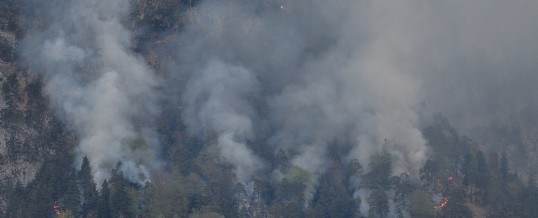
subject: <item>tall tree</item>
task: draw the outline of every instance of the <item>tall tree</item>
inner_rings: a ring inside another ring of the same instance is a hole
[[[482,152],[478,151],[476,155],[476,174],[475,185],[477,189],[479,192],[479,202],[480,204],[484,204],[484,203],[486,196],[485,190],[490,181],[490,177],[489,168],[487,164],[486,160]]]
[[[402,211],[407,211],[409,204],[409,195],[414,191],[414,187],[411,184],[409,174],[405,173],[403,173],[399,175],[401,176],[395,176],[391,178],[393,188],[394,192],[394,197],[393,199],[396,205],[397,210]]]
[[[420,170],[420,178],[425,187],[426,187],[430,190],[436,188],[437,179],[437,174],[438,168],[436,162],[432,160],[428,159],[424,165]]]
[[[431,200],[431,196],[424,190],[419,190],[412,192],[409,198],[410,204],[409,212],[412,218],[429,218],[434,217],[435,213],[434,212],[434,206]]]
[[[77,172],[73,169],[67,178],[67,184],[65,196],[64,205],[66,210],[69,210],[76,214],[79,212],[81,203],[80,199],[81,199],[79,188],[79,186],[77,183]]]
[[[128,181],[124,177],[122,172],[118,170],[120,165],[120,163],[117,168],[112,171],[112,176],[110,180],[111,202],[110,207],[111,205],[111,211],[112,217],[135,217],[136,212],[133,207],[134,202],[129,192],[130,185]]]
[[[509,178],[509,167],[508,162],[507,155],[505,151],[503,151],[501,155],[500,162],[499,170],[500,172],[501,181],[503,185],[507,183]]]
[[[370,171],[364,176],[363,181],[363,185],[371,189],[377,189],[379,188],[385,190],[389,189],[390,183],[390,176],[392,172],[391,165],[391,159],[390,154],[386,151],[381,152],[383,153],[378,153],[371,156],[369,165]]]
[[[388,197],[385,191],[381,189],[374,189],[367,199],[370,207],[369,213],[369,217],[372,218],[382,218],[387,217],[389,210]]]
[[[83,201],[82,208],[82,217],[95,217],[97,210],[98,203],[99,197],[96,187],[95,183],[92,176],[92,170],[88,158],[84,156],[79,175],[79,182],[81,186],[82,190]]]
[[[102,185],[100,196],[99,204],[98,217],[105,218],[110,218],[112,217],[110,203],[110,191],[109,186],[107,180],[105,180]]]
[[[357,208],[354,200],[347,190],[343,180],[342,163],[338,160],[334,160],[332,166],[323,174],[319,180],[320,185],[319,186],[318,191],[314,197],[313,201],[315,214],[316,217],[353,217]]]

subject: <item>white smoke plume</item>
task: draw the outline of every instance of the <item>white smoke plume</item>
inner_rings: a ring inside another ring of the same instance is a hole
[[[177,36],[178,52],[172,73],[185,83],[182,96],[185,106],[183,117],[192,133],[209,132],[217,135],[222,157],[234,165],[240,181],[244,181],[263,168],[259,159],[249,149],[248,141],[253,134],[265,137],[273,150],[284,149],[290,154],[292,163],[308,171],[313,177],[313,186],[328,164],[327,148],[337,142],[350,142],[339,145],[350,151],[349,159],[358,158],[365,167],[371,154],[381,151],[385,139],[392,143],[391,153],[395,158],[395,173],[408,172],[418,174],[418,170],[426,159],[428,151],[420,131],[419,120],[416,110],[421,100],[418,94],[421,82],[413,74],[415,46],[412,33],[401,32],[400,23],[411,22],[412,14],[405,3],[387,4],[348,0],[328,1],[268,1],[256,2],[236,0],[230,1],[204,1],[191,11],[190,20],[184,31]],[[400,13],[389,20],[382,19],[381,13]],[[403,44],[398,41],[403,38],[410,40]]]
[[[158,114],[156,90],[158,83],[151,70],[139,56],[131,52],[131,35],[123,23],[129,9],[129,1],[79,0],[67,3],[59,1],[58,4],[30,2],[26,6],[29,20],[27,24],[28,31],[22,45],[22,54],[30,68],[30,72],[41,78],[45,84],[44,91],[60,115],[75,131],[78,136],[78,144],[76,148],[76,165],[79,166],[84,155],[88,157],[93,171],[94,180],[99,184],[110,176],[111,170],[120,162],[123,173],[131,181],[142,185],[150,180],[149,170],[160,166],[155,152],[159,144],[152,124]]]
[[[226,65],[220,61],[215,60],[209,62],[206,68],[195,75],[192,79],[188,81],[184,96],[184,103],[187,107],[184,112],[183,119],[195,134],[204,137],[204,134],[209,134],[213,133],[217,134],[217,144],[224,159],[228,162],[233,164],[235,174],[240,182],[247,184],[254,173],[263,167],[263,163],[257,157],[253,155],[246,144],[247,140],[251,140],[254,136],[252,119],[255,117],[255,113],[249,101],[249,97],[256,96],[259,91],[256,78],[246,69],[239,67]]]
[[[420,130],[425,117],[440,111],[468,134],[496,123],[526,122],[538,132],[536,107],[538,48],[537,1],[467,0],[446,1],[300,0],[205,0],[198,3],[183,15],[185,27],[178,33],[162,33],[160,56],[174,59],[167,67],[165,89],[171,93],[179,93],[183,105],[182,118],[192,136],[211,138],[219,149],[222,159],[232,165],[239,182],[247,183],[252,176],[267,169],[262,158],[255,155],[250,143],[260,136],[272,150],[285,149],[292,163],[311,173],[313,186],[328,164],[327,149],[336,144],[349,152],[347,159],[357,159],[366,167],[371,155],[381,150],[385,140],[389,142],[395,175],[407,171],[415,179],[428,154],[428,148]],[[28,10],[35,18],[26,22],[30,27],[22,44],[22,53],[33,72],[44,80],[52,103],[79,134],[78,161],[84,154],[90,158],[97,182],[107,177],[109,170],[120,160],[124,171],[133,181],[142,183],[148,179],[148,171],[159,165],[154,153],[157,143],[152,123],[157,114],[155,90],[158,84],[151,70],[140,57],[130,52],[131,34],[124,26],[130,3],[124,0],[110,2],[102,0],[74,1],[53,0],[43,3],[37,0],[28,0]],[[538,149],[526,153],[538,156]],[[354,193],[365,198],[368,192]],[[364,199],[362,208],[368,208]]]

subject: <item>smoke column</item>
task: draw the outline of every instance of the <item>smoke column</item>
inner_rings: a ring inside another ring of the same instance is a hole
[[[329,146],[337,145],[350,152],[346,159],[359,159],[365,167],[371,155],[381,151],[385,139],[391,142],[390,152],[394,157],[394,173],[409,172],[415,176],[427,157],[428,149],[420,131],[419,118],[416,110],[421,100],[419,93],[421,81],[413,75],[414,57],[417,45],[413,33],[406,33],[402,25],[414,21],[409,5],[402,3],[388,4],[349,0],[325,1],[264,1],[258,2],[234,0],[230,1],[204,1],[190,11],[188,24],[180,34],[170,37],[176,39],[175,62],[171,64],[170,73],[177,87],[186,87],[180,91],[184,104],[183,117],[191,135],[215,135],[223,159],[232,164],[239,181],[245,183],[259,171],[264,169],[263,162],[250,149],[249,140],[255,135],[262,135],[274,151],[281,149],[286,150],[292,163],[308,171],[313,179],[309,192],[317,183],[317,179],[328,165],[327,151]],[[387,20],[380,16],[385,13],[398,13]],[[274,172],[275,179],[281,179],[286,172]],[[408,40],[406,44],[400,43],[400,39]],[[162,50],[168,55],[169,50]]]
[[[312,174],[312,187],[329,162],[327,151],[330,146],[338,146],[349,153],[346,159],[357,159],[366,167],[371,155],[381,150],[385,140],[389,142],[395,174],[407,172],[415,178],[428,155],[428,148],[420,130],[430,115],[440,112],[471,137],[484,135],[483,130],[496,123],[512,127],[525,126],[529,133],[529,145],[535,144],[538,127],[534,124],[538,120],[536,91],[538,46],[537,2],[530,0],[511,2],[499,0],[453,1],[440,1],[296,0],[292,1],[204,0],[183,14],[184,25],[180,33],[163,33],[159,57],[171,57],[172,61],[166,62],[164,88],[167,92],[177,93],[182,103],[182,120],[191,136],[206,138],[219,149],[221,158],[232,166],[239,182],[248,183],[251,177],[268,169],[263,159],[255,154],[250,143],[260,136],[273,151],[285,150],[291,162]],[[158,83],[151,70],[140,57],[130,52],[131,34],[125,27],[129,6],[128,0],[110,2],[99,0],[66,2],[62,0],[42,1],[28,0],[25,8],[28,30],[21,46],[22,53],[32,72],[44,81],[47,95],[58,112],[78,133],[80,142],[77,148],[78,160],[85,156],[90,158],[97,182],[102,181],[119,160],[123,163],[122,169],[131,180],[142,183],[148,180],[148,171],[159,166],[155,153],[157,145],[153,121],[159,113],[155,93]],[[538,149],[530,147],[521,153],[538,159]],[[276,172],[272,173],[277,181],[287,172]]]
[[[249,97],[254,96],[259,92],[256,78],[246,69],[239,67],[226,65],[220,61],[215,60],[209,62],[206,68],[204,69],[187,83],[184,99],[184,104],[188,106],[184,112],[183,120],[192,128],[199,128],[192,131],[204,138],[203,132],[213,132],[217,134],[217,144],[223,158],[234,166],[234,172],[241,183],[247,184],[254,173],[262,168],[263,164],[251,151],[246,144],[247,140],[252,139],[254,134],[252,117],[256,115],[249,101]]]
[[[141,185],[150,180],[149,170],[160,166],[156,154],[158,142],[153,125],[154,120],[158,113],[155,90],[158,84],[151,69],[147,66],[142,58],[131,52],[131,35],[123,23],[130,9],[129,1],[79,0],[77,1],[28,2],[24,6],[28,17],[26,23],[28,30],[22,44],[22,54],[32,73],[43,80],[45,84],[44,91],[60,115],[75,131],[78,136],[78,144],[76,148],[76,165],[79,166],[83,157],[87,156],[91,164],[95,182],[99,184],[110,176],[110,171],[120,162],[123,173],[129,180]]]

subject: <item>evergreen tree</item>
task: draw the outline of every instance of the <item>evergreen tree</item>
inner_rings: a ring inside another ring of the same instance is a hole
[[[26,194],[24,189],[21,183],[17,182],[14,189],[13,190],[7,197],[8,203],[7,208],[5,212],[5,217],[9,217],[20,218],[24,217],[25,211],[25,207],[27,211],[29,205],[25,204],[24,199],[26,198]]]
[[[120,164],[118,164],[118,167],[112,171],[112,176],[110,180],[111,191],[111,195],[110,200],[111,198],[110,210],[113,217],[134,217],[136,213],[133,207],[134,202],[129,192],[129,187],[130,185],[128,181],[124,178],[123,174],[119,169]]]
[[[524,190],[524,195],[522,199],[524,203],[524,210],[525,212],[522,217],[538,217],[538,189],[536,185],[536,181],[532,175],[531,175],[528,181],[528,183]]]
[[[390,185],[390,176],[392,172],[391,165],[391,161],[390,154],[386,151],[381,152],[383,153],[378,153],[371,156],[369,165],[370,171],[364,177],[362,183],[367,187],[371,189],[380,189],[387,190]]]
[[[103,218],[110,218],[112,217],[110,205],[110,191],[109,186],[107,180],[105,180],[102,185],[100,196],[99,204],[98,217]]]
[[[381,189],[374,189],[371,193],[368,198],[368,203],[370,207],[369,213],[369,217],[372,218],[382,218],[387,217],[389,210],[388,197],[385,191]]]
[[[66,210],[69,210],[76,214],[79,210],[80,208],[81,198],[79,188],[77,184],[77,175],[76,171],[72,170],[71,171],[71,172],[67,178],[67,184],[65,196],[64,205]]]
[[[302,207],[304,203],[304,194],[305,186],[303,183],[296,181],[289,181],[285,178],[279,183],[275,189],[275,197],[272,209],[272,214],[276,217],[304,217],[305,215]]]
[[[403,173],[399,175],[401,176],[395,176],[391,179],[394,192],[394,197],[393,199],[396,205],[397,209],[398,210],[403,211],[407,211],[409,204],[409,195],[414,191],[414,187],[411,184],[410,177],[409,179],[409,174],[405,173]]]
[[[436,177],[438,169],[437,168],[437,164],[432,160],[428,159],[424,165],[420,170],[420,179],[424,185],[426,187],[430,190],[435,189],[437,184],[437,175]]]
[[[254,180],[253,195],[253,200],[252,205],[250,209],[250,213],[251,213],[253,217],[267,217],[268,213],[267,209],[267,205],[272,199],[272,191],[269,183],[266,181],[258,177],[257,176]]]
[[[83,201],[82,208],[82,217],[95,217],[97,210],[98,203],[99,197],[95,182],[94,181],[92,175],[92,170],[88,158],[84,156],[79,175],[79,182],[81,186],[82,190]]]
[[[476,181],[477,175],[476,170],[476,162],[473,154],[472,154],[468,152],[464,156],[463,164],[462,168],[462,172],[464,176],[463,181],[463,185],[468,186],[469,188],[469,195],[471,202],[476,201]]]
[[[410,202],[409,213],[411,217],[416,218],[429,218],[434,217],[434,206],[431,200],[431,196],[424,190],[417,190],[410,194],[409,200]]]
[[[503,151],[501,155],[500,164],[499,168],[501,180],[502,184],[504,185],[508,182],[509,178],[509,168],[508,164],[507,155],[505,151]]]
[[[248,201],[247,194],[245,188],[245,186],[241,183],[236,183],[236,184],[233,190],[233,199],[235,208],[236,208],[240,218],[247,218],[248,216]]]
[[[321,177],[319,181],[320,185],[316,194],[313,200],[315,217],[351,217],[355,214],[356,206],[355,201],[347,190],[342,179],[343,178],[342,165],[340,161],[335,160],[332,167],[327,170]]]
[[[478,192],[479,190],[479,203],[483,205],[486,197],[485,189],[488,187],[487,186],[490,181],[490,177],[489,168],[487,164],[486,160],[482,152],[478,151],[476,155],[476,172],[475,185],[477,189]]]
[[[452,218],[465,218],[472,217],[471,211],[465,204],[465,193],[462,186],[458,185],[460,184],[449,183],[447,189],[446,195],[448,199],[448,203],[441,210],[440,217],[445,218],[443,217]]]

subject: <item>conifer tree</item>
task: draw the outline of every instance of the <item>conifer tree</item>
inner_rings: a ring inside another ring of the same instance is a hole
[[[92,170],[88,158],[84,156],[79,175],[79,182],[81,186],[82,190],[83,201],[82,208],[82,217],[91,217],[95,216],[97,209],[99,196],[96,187],[95,183],[92,176]]]
[[[112,217],[110,205],[110,191],[109,186],[107,180],[105,180],[102,185],[100,196],[99,205],[98,217],[105,218],[110,218]]]

